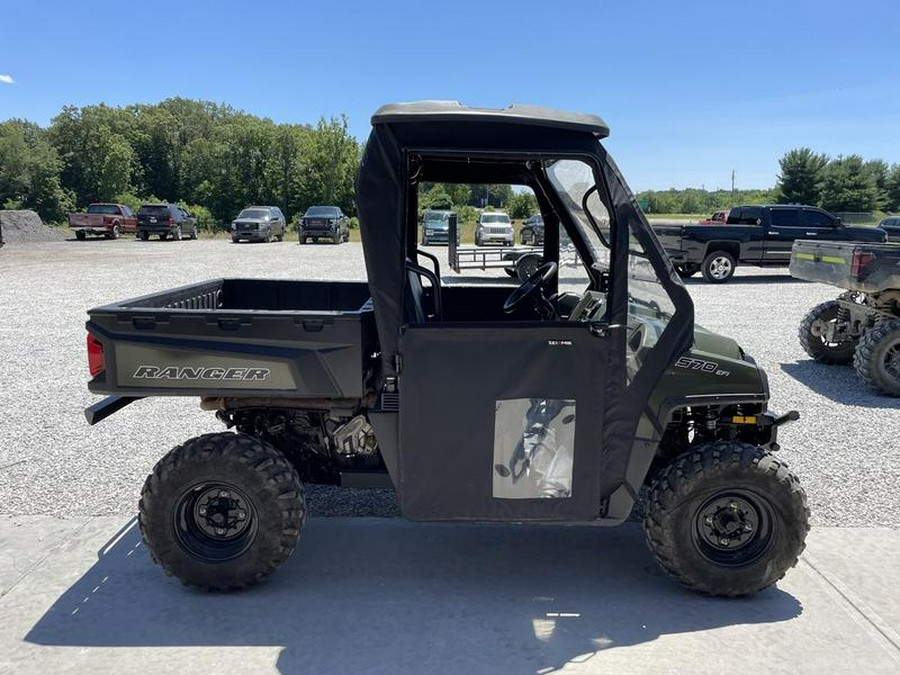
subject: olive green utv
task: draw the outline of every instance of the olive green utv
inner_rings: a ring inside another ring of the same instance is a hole
[[[376,112],[358,175],[357,196],[368,282],[287,281],[220,279],[93,309],[87,323],[92,392],[112,395],[85,411],[93,424],[143,396],[195,396],[231,430],[192,438],[163,456],[144,486],[138,517],[149,551],[164,569],[189,584],[220,590],[243,588],[263,579],[291,554],[306,516],[303,482],[395,488],[403,515],[410,519],[619,525],[628,519],[642,489],[647,495],[644,524],[650,550],[667,573],[695,592],[727,596],[748,595],[774,584],[798,560],[809,526],[805,493],[776,453],[778,427],[798,414],[770,412],[767,376],[734,341],[695,327],[692,301],[602,144],[609,130],[600,117],[519,105],[496,111],[434,101],[384,106]],[[531,188],[546,226],[540,264],[517,288],[501,277],[470,284],[442,276],[440,260],[417,245],[418,187],[423,182],[507,184]]]

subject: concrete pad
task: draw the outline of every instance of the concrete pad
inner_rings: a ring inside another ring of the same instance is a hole
[[[629,525],[616,529],[490,525],[413,524],[399,519],[312,519],[293,558],[263,586],[241,594],[215,595],[186,589],[151,563],[135,526],[120,518],[96,518],[85,524],[73,523],[70,535],[0,599],[0,669],[22,673],[151,670],[308,673],[523,673],[578,672],[810,673],[855,671],[895,674],[900,668],[900,646],[890,636],[900,628],[892,611],[900,592],[895,565],[860,572],[874,549],[889,562],[900,555],[900,533],[884,530],[816,530],[809,539],[813,563],[802,562],[775,588],[744,600],[708,599],[683,591],[660,572],[647,553],[639,526]],[[38,516],[19,526],[47,526]],[[837,545],[843,549],[839,563],[828,553]],[[10,522],[0,520],[0,542]]]

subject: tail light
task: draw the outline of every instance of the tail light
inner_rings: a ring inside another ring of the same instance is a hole
[[[170,215],[168,218],[167,222],[170,224],[174,224],[175,222],[175,221],[174,217]]]
[[[87,346],[89,370],[91,377],[95,377],[105,370],[105,363],[103,347],[102,343],[98,340],[90,333],[87,334]]]
[[[872,253],[856,252],[853,256],[851,268],[851,277],[854,278],[859,279],[865,267],[871,263],[876,258]]]

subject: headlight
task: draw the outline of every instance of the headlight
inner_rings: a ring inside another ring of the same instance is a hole
[[[232,231],[236,230],[236,223],[232,222],[231,227]]]

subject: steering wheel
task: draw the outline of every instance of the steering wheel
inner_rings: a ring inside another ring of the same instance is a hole
[[[518,287],[509,295],[503,306],[504,313],[510,314],[527,299],[531,297],[542,289],[557,273],[558,267],[556,262],[551,261],[544,264],[534,272]]]

